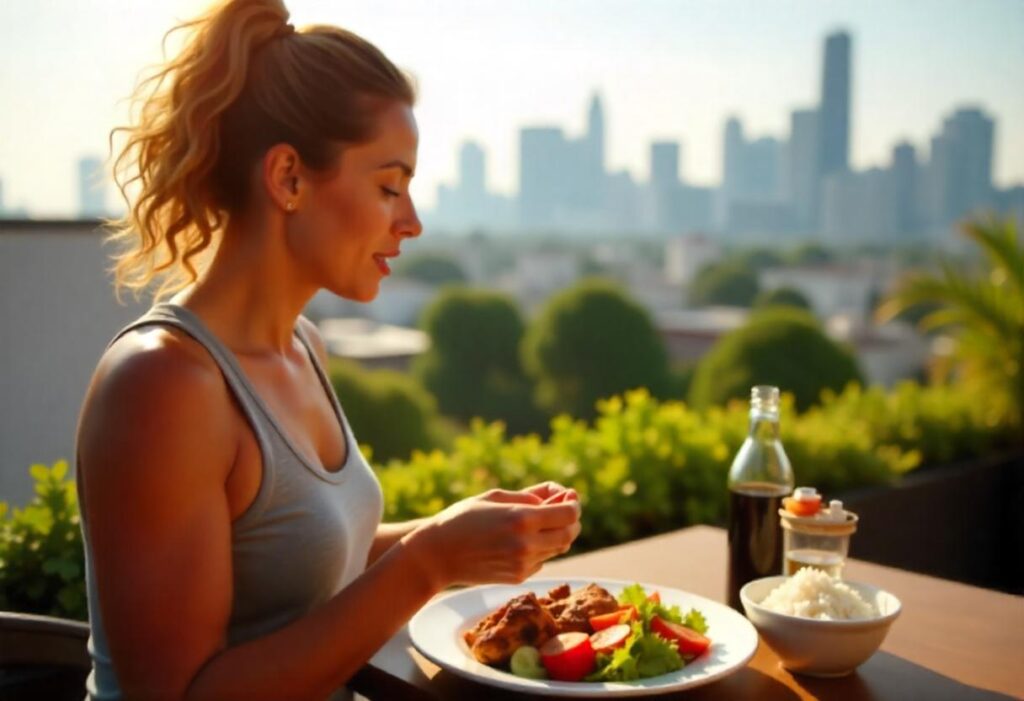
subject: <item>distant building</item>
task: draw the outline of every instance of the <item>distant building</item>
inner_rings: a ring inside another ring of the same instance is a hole
[[[992,207],[995,203],[992,181],[992,161],[994,130],[994,121],[977,108],[962,108],[944,121],[941,133],[933,137],[925,184],[924,203],[928,227],[933,234],[942,235],[960,219],[980,210]]]
[[[785,190],[786,197],[792,203],[794,224],[798,231],[807,232],[813,229],[818,200],[820,193],[818,174],[818,152],[819,146],[818,123],[818,111],[812,109],[796,110],[791,113],[790,128],[786,163],[788,174]]]
[[[997,206],[999,211],[1005,216],[1014,217],[1016,221],[1018,233],[1024,228],[1024,186],[1019,185],[997,193]]]
[[[512,206],[508,198],[488,192],[486,180],[486,153],[476,142],[466,141],[460,149],[458,179],[455,188],[440,184],[438,189],[437,206],[430,219],[430,225],[447,230],[463,233],[479,230],[504,230],[513,226]]]
[[[602,209],[606,188],[605,153],[606,132],[603,106],[600,96],[596,93],[592,96],[588,114],[588,129],[582,140],[583,151],[581,181],[585,185],[581,204],[592,209]]]
[[[893,272],[887,267],[875,265],[858,265],[825,264],[821,265],[791,266],[764,269],[759,274],[759,285],[761,289],[770,290],[784,287],[796,289],[804,295],[811,304],[813,312],[820,318],[828,318],[837,315],[845,315],[857,321],[868,319],[870,314],[869,304],[876,291],[889,288]]]
[[[850,88],[851,36],[843,31],[826,36],[824,51],[824,59],[821,88],[819,135],[819,174],[823,177],[836,172],[848,171],[850,132]]]
[[[862,319],[838,315],[827,320],[826,329],[830,337],[852,347],[867,383],[890,387],[903,380],[921,378],[928,362],[930,353],[928,341],[909,324],[902,322],[895,322],[877,326]]]
[[[587,132],[578,140],[567,139],[560,128],[546,127],[523,128],[520,132],[519,223],[524,230],[537,232],[559,230],[569,233],[587,231],[607,230],[605,203],[607,184],[604,169],[604,146],[605,130],[603,109],[599,95],[594,94],[589,107]]]
[[[654,318],[655,326],[665,345],[670,361],[674,363],[694,363],[704,356],[722,336],[742,326],[749,316],[749,310],[740,308],[726,307],[711,307],[697,310],[678,310],[658,312]]]
[[[106,216],[108,213],[105,194],[106,182],[102,159],[94,157],[86,157],[78,160],[79,215],[83,218],[93,218]]]
[[[699,271],[708,265],[719,261],[723,255],[720,245],[713,239],[703,234],[689,234],[672,238],[665,245],[665,277],[669,283],[689,288]]]
[[[662,232],[671,232],[678,229],[683,215],[680,193],[681,185],[679,178],[679,160],[680,148],[678,142],[653,142],[650,147],[650,184],[654,213],[655,227]]]
[[[363,318],[329,318],[319,321],[318,326],[330,355],[353,360],[370,369],[389,369],[404,372],[408,371],[414,358],[428,350],[430,346],[429,335],[417,329],[384,324]]]
[[[793,229],[792,209],[785,197],[787,175],[783,155],[783,144],[771,136],[749,141],[745,138],[741,122],[734,117],[727,120],[724,136],[724,176],[715,218],[716,227],[732,234],[763,233],[778,233]]]
[[[824,179],[821,229],[827,241],[842,246],[890,241],[897,230],[898,209],[892,171],[873,168],[863,172],[835,172]]]
[[[921,187],[919,168],[914,147],[910,143],[903,142],[895,146],[892,153],[891,178],[895,210],[894,232],[905,238],[916,234],[920,228],[920,218],[919,194]]]
[[[576,253],[544,250],[534,250],[520,253],[516,257],[514,270],[495,281],[495,286],[514,297],[521,308],[529,314],[536,310],[554,293],[571,286],[581,278],[581,259]]]
[[[671,189],[679,184],[680,146],[678,142],[668,141],[652,142],[650,149],[650,182],[656,189]]]
[[[622,170],[609,175],[606,180],[606,196],[605,200],[606,222],[609,228],[622,233],[635,233],[647,228],[643,216],[643,212],[640,205],[641,195],[640,188],[627,170]]]

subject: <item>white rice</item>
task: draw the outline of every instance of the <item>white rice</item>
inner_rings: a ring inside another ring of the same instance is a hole
[[[775,589],[762,601],[761,606],[775,612],[809,618],[825,620],[846,620],[878,616],[875,607],[865,601],[858,592],[842,582],[833,578],[821,570],[807,567],[800,570]]]

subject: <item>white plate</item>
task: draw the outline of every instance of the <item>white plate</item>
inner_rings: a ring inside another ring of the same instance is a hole
[[[758,637],[754,627],[745,617],[724,605],[696,595],[662,586],[640,583],[648,593],[658,591],[665,606],[678,605],[684,613],[696,607],[705,617],[709,627],[707,635],[713,642],[708,652],[676,672],[631,682],[561,682],[524,679],[480,663],[473,658],[461,634],[483,617],[515,596],[531,591],[540,596],[562,583],[567,583],[575,590],[593,582],[617,596],[630,582],[597,578],[577,579],[531,579],[520,585],[498,585],[467,588],[441,597],[424,606],[409,622],[409,634],[414,647],[428,659],[442,668],[480,683],[528,693],[556,696],[598,696],[617,697],[640,696],[692,688],[715,681],[743,667],[757,650]]]

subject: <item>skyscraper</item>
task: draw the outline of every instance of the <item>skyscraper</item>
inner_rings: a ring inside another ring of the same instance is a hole
[[[467,198],[473,198],[482,199],[486,190],[485,175],[485,158],[483,150],[479,145],[471,141],[467,141],[461,146],[459,160],[460,165],[459,174],[459,188]]]
[[[91,218],[105,216],[107,212],[105,200],[105,184],[102,159],[94,157],[83,157],[78,162],[79,215],[84,218]]]
[[[567,176],[571,170],[571,157],[568,152],[568,145],[560,128],[546,127],[520,129],[520,166],[519,199],[520,225],[527,230],[536,230],[550,227],[554,222],[560,206],[566,202],[561,188],[570,180]]]
[[[680,148],[678,142],[652,142],[650,150],[650,179],[653,186],[658,189],[669,189],[679,184],[679,160]]]
[[[595,92],[592,96],[588,112],[586,133],[582,139],[579,177],[582,191],[579,198],[581,206],[592,211],[603,206],[606,184],[605,161],[605,121],[602,101],[599,94]]]
[[[805,232],[813,227],[817,201],[820,196],[817,174],[818,170],[818,111],[810,109],[792,111],[787,165],[788,171],[787,194],[793,205],[794,219],[798,230]]]
[[[929,227],[936,233],[943,231],[959,219],[979,209],[992,205],[994,200],[992,181],[992,152],[994,136],[994,121],[977,108],[961,108],[944,121],[941,133],[932,139],[930,158],[927,168],[925,202]]]
[[[896,232],[905,235],[914,233],[918,230],[919,216],[918,192],[920,188],[916,155],[915,149],[911,144],[904,142],[895,146],[892,151],[891,180],[895,202],[895,226]]]
[[[655,226],[659,231],[668,232],[678,228],[681,220],[681,205],[679,173],[679,144],[675,142],[653,142],[650,148],[650,184],[653,201]]]
[[[602,102],[599,94],[595,92],[592,96],[588,114],[588,128],[585,138],[590,165],[603,174],[605,167],[605,123]]]
[[[819,133],[819,174],[823,177],[835,172],[848,171],[850,131],[850,66],[851,36],[843,31],[826,36],[821,94]]]

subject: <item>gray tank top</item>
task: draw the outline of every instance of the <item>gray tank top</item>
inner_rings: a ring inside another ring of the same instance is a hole
[[[327,601],[364,571],[372,541],[382,516],[381,486],[360,451],[340,405],[321,364],[299,326],[294,331],[311,358],[323,389],[329,397],[347,444],[345,465],[336,472],[328,471],[304,458],[250,383],[233,353],[189,310],[176,304],[160,303],[116,334],[111,344],[127,332],[144,326],[161,325],[179,328],[206,348],[217,364],[243,412],[259,444],[262,457],[262,480],[257,496],[246,512],[233,522],[231,532],[233,599],[227,634],[229,647],[278,630]],[[87,591],[91,633],[88,647],[94,664],[86,683],[89,700],[100,701],[122,698],[103,627],[85,513],[82,524],[85,549]],[[349,698],[348,691],[342,688],[331,699]]]

